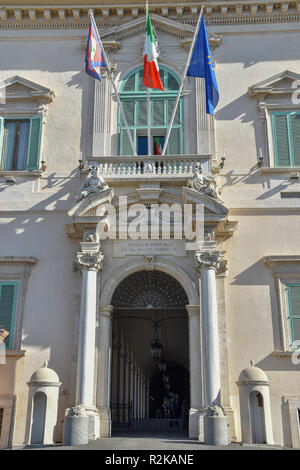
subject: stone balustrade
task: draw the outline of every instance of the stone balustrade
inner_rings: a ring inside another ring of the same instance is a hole
[[[195,166],[199,162],[205,172],[209,170],[209,163],[212,155],[169,155],[167,156],[129,156],[107,157],[90,158],[87,163],[90,165],[94,164],[98,166],[100,174],[104,177],[136,177],[150,175],[161,176],[184,177],[189,177],[193,175]]]

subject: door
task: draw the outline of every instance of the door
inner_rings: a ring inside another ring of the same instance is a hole
[[[264,403],[262,394],[258,392],[252,392],[249,397],[250,403],[251,425],[252,443],[266,443],[265,432],[264,408]]]
[[[45,420],[46,416],[46,412],[47,398],[44,392],[38,392],[34,395],[33,416],[32,423],[31,440],[31,444],[43,444],[44,440]]]

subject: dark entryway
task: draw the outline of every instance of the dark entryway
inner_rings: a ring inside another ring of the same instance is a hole
[[[111,399],[112,425],[113,431],[164,433],[183,433],[187,427],[189,403],[189,376],[188,321],[186,307],[188,300],[185,292],[181,285],[171,276],[161,271],[138,271],[122,281],[116,289],[111,302],[114,307],[113,330],[112,383]]]

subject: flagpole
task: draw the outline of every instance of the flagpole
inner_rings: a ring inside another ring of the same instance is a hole
[[[183,72],[182,77],[178,91],[176,101],[173,110],[170,123],[167,132],[162,153],[161,155],[165,155],[166,150],[168,143],[171,131],[175,117],[182,90],[190,62],[193,52],[199,29],[201,20],[203,15],[204,5],[202,4],[199,16],[192,43],[190,49],[187,62],[185,68]]]
[[[108,59],[103,46],[98,30],[93,14],[93,12],[90,8],[89,13],[90,19],[92,20],[97,38],[101,48],[103,52],[104,59],[106,63],[109,74],[117,99],[120,109],[123,121],[125,125],[127,133],[133,153],[134,156],[138,155],[137,154],[136,149],[132,139],[132,135],[131,135],[126,117],[123,109],[122,102],[121,104],[119,93],[116,86],[109,63]]]
[[[150,104],[150,90],[147,86],[147,132],[148,152],[148,156],[152,155],[151,154],[151,123]],[[149,7],[148,5],[148,1],[146,1],[146,27],[147,29],[148,11]]]

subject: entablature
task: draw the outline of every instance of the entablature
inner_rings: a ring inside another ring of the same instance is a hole
[[[43,5],[39,2],[33,1],[29,4],[24,0],[15,5],[3,5],[0,9],[0,28],[6,29],[13,28],[23,29],[25,27],[29,29],[46,28],[86,28],[89,22],[88,10],[93,5],[85,0],[74,0],[71,5],[66,2],[59,5],[55,2],[49,0]],[[240,1],[224,1],[204,2],[204,12],[208,24],[241,24],[292,21],[299,21],[300,15],[300,3],[283,0],[276,2],[263,1],[254,3],[248,0]],[[117,27],[134,19],[145,18],[145,2],[129,4],[119,0],[104,4],[95,4],[94,15],[97,22],[101,27]],[[184,1],[179,3],[167,3],[159,1],[149,7],[151,15],[159,15],[164,18],[175,19],[186,25],[195,25],[200,9],[199,2]]]

